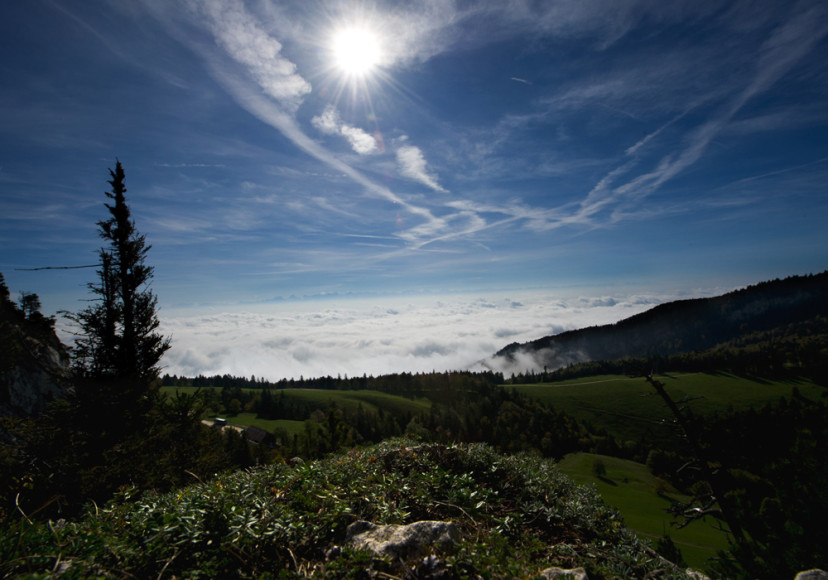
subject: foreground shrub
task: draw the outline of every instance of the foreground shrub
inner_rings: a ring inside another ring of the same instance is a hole
[[[507,578],[532,576],[549,567],[585,567],[591,578],[639,578],[661,569],[660,577],[685,576],[643,544],[624,526],[616,512],[604,505],[593,489],[576,485],[556,470],[553,463],[531,456],[504,456],[483,445],[454,446],[420,445],[408,440],[392,440],[376,446],[293,467],[283,464],[222,476],[210,482],[167,493],[137,495],[127,490],[103,509],[92,509],[80,521],[36,523],[24,517],[5,525],[0,537],[0,574],[11,576],[45,575],[60,572],[66,577],[161,577],[212,578],[333,577]],[[461,541],[449,551],[435,550],[430,558],[405,561],[379,557],[344,546],[346,527],[359,519],[381,524],[405,524],[423,520],[450,520],[459,528]]]

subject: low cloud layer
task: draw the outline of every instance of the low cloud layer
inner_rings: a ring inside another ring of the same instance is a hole
[[[615,322],[643,311],[671,297],[647,295],[558,299],[547,295],[502,296],[479,298],[465,296],[435,297],[408,297],[367,301],[354,300],[271,304],[253,309],[189,315],[185,311],[163,316],[163,332],[172,337],[172,348],[163,360],[164,372],[185,376],[223,374],[263,377],[272,380],[294,377],[378,375],[399,372],[422,372],[484,368],[479,363],[509,343],[526,341],[580,327]]]

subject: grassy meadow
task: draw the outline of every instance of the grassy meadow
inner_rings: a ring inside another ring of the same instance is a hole
[[[595,426],[605,428],[610,434],[625,440],[638,440],[652,436],[670,436],[673,432],[667,427],[671,418],[663,402],[643,378],[632,378],[621,375],[603,375],[551,383],[517,385],[509,387],[552,406],[556,409]],[[704,415],[729,409],[741,410],[766,404],[791,395],[793,388],[797,388],[804,397],[815,399],[821,397],[825,389],[808,380],[793,379],[773,380],[761,378],[745,377],[722,373],[670,373],[656,377],[666,384],[666,390],[677,403],[685,398],[692,399],[687,405],[693,413]]]
[[[313,389],[280,389],[271,391],[274,398],[285,397],[286,401],[294,402],[311,409],[324,409],[334,404],[347,413],[355,413],[361,405],[364,412],[376,412],[380,410],[397,415],[425,412],[431,408],[431,402],[427,399],[413,399],[374,390],[335,390]],[[227,419],[230,423],[243,426],[254,425],[269,431],[276,427],[286,429],[289,434],[302,429],[302,420],[273,420],[258,418],[252,413],[240,413]],[[162,387],[161,392],[170,395],[180,392],[186,394],[192,394],[206,388],[194,387]],[[261,393],[261,389],[244,389],[242,390],[254,394]]]
[[[680,550],[687,564],[694,569],[703,570],[707,560],[728,546],[725,534],[713,526],[713,520],[708,518],[680,529],[671,526],[672,517],[666,510],[672,501],[687,499],[665,481],[652,475],[645,465],[623,459],[587,453],[577,453],[566,456],[558,465],[558,469],[577,483],[594,485],[600,495],[607,504],[619,510],[627,526],[643,538],[654,541],[667,533]],[[604,476],[598,477],[592,468],[595,461],[601,461],[607,470]]]
[[[265,419],[258,417],[253,413],[240,413],[228,419],[228,424],[239,427],[256,426],[270,433],[277,429],[283,430],[287,435],[292,437],[295,434],[300,434],[304,432],[304,421],[300,420],[274,419]]]

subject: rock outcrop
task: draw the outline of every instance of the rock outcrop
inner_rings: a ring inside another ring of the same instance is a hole
[[[25,417],[36,415],[43,411],[50,400],[65,396],[67,388],[65,379],[68,367],[68,353],[55,334],[51,321],[38,313],[28,317],[11,303],[7,296],[1,296],[0,307],[0,416]]]
[[[393,558],[415,558],[425,556],[432,548],[437,547],[443,550],[450,549],[459,539],[459,533],[454,523],[439,521],[421,521],[406,525],[378,525],[365,521],[357,521],[349,526],[346,531],[346,542],[355,548],[369,550],[379,556],[389,556]]]
[[[800,572],[796,575],[795,580],[828,580],[828,572],[821,569],[813,569],[809,570]]]
[[[547,580],[551,580],[561,578],[561,579],[582,580],[589,580],[586,570],[583,568],[565,569],[557,567],[554,567],[541,571],[538,576]]]
[[[62,382],[66,367],[65,355],[52,347],[28,340],[31,360],[25,361],[6,370],[0,374],[0,416],[9,416],[20,417],[37,415],[43,411],[50,400],[66,396],[66,387]]]

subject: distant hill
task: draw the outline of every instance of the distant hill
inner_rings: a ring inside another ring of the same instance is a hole
[[[498,351],[487,363],[494,369],[510,372],[553,370],[576,363],[637,357],[664,356],[709,349],[742,337],[828,316],[828,271],[815,275],[797,276],[760,283],[716,297],[674,301],[657,306],[647,311],[616,323],[570,331],[521,344],[513,343]]]

